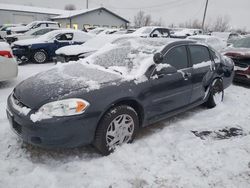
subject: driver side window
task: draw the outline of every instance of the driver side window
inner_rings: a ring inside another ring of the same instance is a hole
[[[164,60],[163,62],[168,64],[174,67],[178,70],[187,68],[188,66],[188,60],[187,51],[185,46],[178,46],[180,47],[176,47],[167,52],[168,53],[164,56]]]
[[[67,34],[62,34],[57,36],[56,39],[59,41],[71,41],[73,38],[73,33],[65,33]]]

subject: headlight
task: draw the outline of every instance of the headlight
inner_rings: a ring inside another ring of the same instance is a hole
[[[53,117],[54,116],[67,116],[76,115],[84,113],[87,108],[88,108],[89,104],[88,102],[82,99],[74,98],[70,99],[67,99],[48,103],[44,105],[39,109],[39,113],[41,113],[47,116]]]

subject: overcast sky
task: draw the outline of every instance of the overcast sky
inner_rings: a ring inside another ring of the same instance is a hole
[[[147,13],[151,14],[153,19],[157,20],[161,18],[164,24],[167,25],[174,23],[177,24],[196,19],[202,20],[205,3],[206,0],[89,0],[89,7],[92,8],[97,7],[101,5],[117,13],[132,22],[134,16],[139,10],[143,10]],[[250,0],[209,0],[208,12],[206,21],[211,23],[219,16],[225,16],[229,17],[231,26],[234,28],[246,28],[250,31]],[[47,7],[54,8],[63,9],[66,4],[74,4],[77,9],[81,9],[86,8],[86,0],[0,0],[0,3],[6,3],[28,5]]]

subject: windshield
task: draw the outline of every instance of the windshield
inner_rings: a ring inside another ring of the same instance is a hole
[[[27,25],[26,26],[26,27],[31,28],[36,25],[36,22],[32,22]]]
[[[88,32],[88,33],[97,35],[101,33],[101,32],[105,30],[106,29],[96,28],[98,29],[94,29]]]
[[[47,41],[52,39],[57,35],[61,33],[60,31],[56,30],[57,31],[52,31],[45,34],[39,37],[39,39],[46,40],[47,40]]]
[[[243,38],[238,40],[233,43],[233,47],[238,48],[250,48],[250,37],[246,37],[248,38]]]
[[[118,72],[122,75],[126,77],[138,77],[142,76],[151,65],[154,64],[153,60],[153,56],[156,52],[160,52],[170,40],[164,39],[159,40],[155,39],[148,39],[146,40],[142,38],[128,38],[125,40],[116,40],[116,42],[104,46],[104,47],[94,54],[85,59],[88,63],[100,66],[113,71]]]

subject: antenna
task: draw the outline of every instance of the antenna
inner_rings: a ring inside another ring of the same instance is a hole
[[[86,0],[86,9],[88,9],[89,4],[89,0]]]
[[[205,8],[204,13],[202,24],[202,28],[204,32],[204,27],[205,21],[207,10],[208,4],[208,0],[206,0],[206,4]]]

